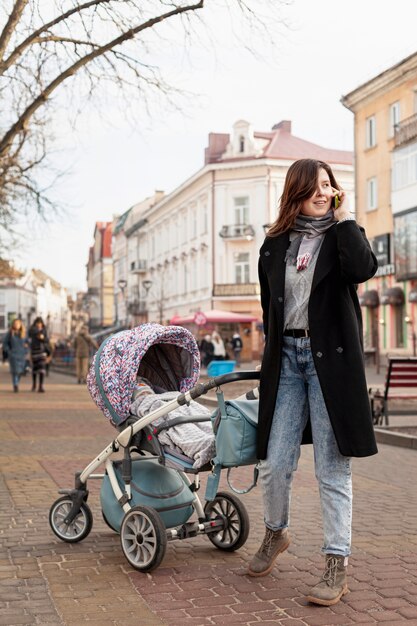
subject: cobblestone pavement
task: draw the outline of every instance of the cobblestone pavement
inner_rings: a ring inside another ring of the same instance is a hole
[[[263,534],[262,507],[259,487],[241,498],[250,513],[251,531],[247,543],[236,553],[226,553],[215,549],[206,537],[170,542],[164,560],[158,569],[149,574],[141,574],[130,567],[122,552],[118,536],[103,523],[99,503],[97,481],[90,481],[90,504],[94,517],[93,529],[85,540],[77,544],[67,544],[59,541],[49,528],[48,513],[60,487],[72,487],[74,471],[84,468],[114,437],[116,432],[95,407],[84,386],[77,385],[71,377],[54,373],[47,379],[46,394],[32,393],[25,378],[17,395],[12,392],[7,367],[0,367],[0,595],[0,624],[79,625],[90,622],[102,626],[184,626],[273,624],[287,626],[333,626],[341,624],[417,624],[417,451],[381,444],[378,456],[354,460],[354,548],[349,567],[349,593],[334,608],[316,607],[306,603],[305,595],[321,573],[321,517],[310,446],[303,449],[293,488],[292,517],[292,544],[268,577],[253,580],[245,575],[245,569]],[[237,486],[249,485],[251,468],[242,468],[233,474]],[[242,387],[229,385],[232,398]]]

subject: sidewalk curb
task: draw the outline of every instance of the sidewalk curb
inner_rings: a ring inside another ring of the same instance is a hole
[[[379,443],[403,447],[412,449],[417,450],[417,437],[409,434],[398,432],[398,430],[391,430],[389,426],[385,428],[374,428],[376,440]]]

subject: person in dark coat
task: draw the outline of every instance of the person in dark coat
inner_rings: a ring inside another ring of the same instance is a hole
[[[231,343],[232,348],[237,367],[240,367],[240,360],[241,352],[243,347],[243,343],[239,333],[234,333],[232,338]]]
[[[201,357],[201,364],[206,368],[213,359],[214,347],[211,336],[210,334],[206,334],[201,341],[199,346]]]
[[[346,566],[351,547],[352,488],[351,475],[351,457],[371,456],[377,452],[368,398],[363,356],[361,312],[355,286],[373,277],[377,269],[377,262],[363,230],[349,213],[347,194],[339,188],[329,164],[310,159],[302,159],[292,164],[287,173],[278,216],[260,249],[259,272],[265,341],[261,370],[258,436],[258,457],[260,461],[260,480],[263,490],[266,532],[261,546],[250,563],[248,573],[253,576],[264,576],[272,570],[276,557],[288,547],[290,541],[288,529],[291,481],[298,462],[301,443],[314,443],[315,474],[318,481],[323,516],[325,568],[321,581],[311,589],[308,601],[327,606],[334,604],[347,592]]]
[[[20,319],[15,319],[12,323],[8,332],[6,333],[3,344],[3,349],[7,356],[9,362],[9,366],[12,379],[13,388],[14,392],[18,392],[20,379],[25,372],[26,362],[28,351],[28,342],[26,336],[25,329]]]
[[[36,391],[37,380],[38,378],[38,392],[44,392],[44,380],[46,372],[46,367],[47,359],[51,353],[46,327],[41,317],[37,317],[34,321],[29,331],[30,347],[30,354],[32,366],[32,391]]]

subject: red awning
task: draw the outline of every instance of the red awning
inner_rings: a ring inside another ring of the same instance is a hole
[[[213,309],[213,310],[203,312],[207,320],[207,323],[244,323],[258,321],[257,317],[247,314],[243,314]],[[194,321],[195,314],[183,317],[175,316],[170,320],[170,324],[175,325],[192,324]]]

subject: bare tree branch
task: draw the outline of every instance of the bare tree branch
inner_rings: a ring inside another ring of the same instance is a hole
[[[185,96],[185,91],[178,88],[175,77],[166,82],[161,50],[167,52],[180,35],[183,58],[192,59],[194,43],[201,45],[201,33],[216,32],[216,21],[210,22],[210,9],[216,6],[229,13],[227,25],[238,45],[251,49],[250,36],[253,32],[262,32],[265,41],[275,12],[292,0],[145,0],[55,0],[49,3],[38,0],[1,0],[0,5],[0,168],[0,252],[5,233],[13,234],[15,220],[33,210],[40,215],[56,207],[45,194],[49,173],[54,171],[51,155],[53,120],[64,104],[69,122],[83,113],[87,105],[96,106],[101,113],[107,96],[112,107],[115,100],[123,98],[123,109],[134,115],[140,107],[150,116],[154,115],[155,95],[162,96],[164,104],[177,105],[178,95]],[[206,49],[212,55],[216,37],[209,37]],[[239,32],[239,19],[246,24],[246,32]],[[207,20],[199,17],[203,10]],[[78,81],[68,80],[79,75]],[[262,4],[267,9],[262,16]],[[67,100],[63,101],[59,94],[65,95]],[[241,11],[233,11],[233,4]]]
[[[17,0],[15,4],[7,22],[0,36],[0,59],[2,59],[5,51],[13,34],[17,24],[19,23],[20,19],[25,8],[28,3],[28,0]]]
[[[55,26],[66,20],[75,14],[79,13],[94,6],[99,6],[112,1],[110,0],[91,0],[91,1],[75,7],[43,25],[28,36],[21,44],[16,47],[7,59],[0,63],[0,74],[4,73],[5,70],[12,66],[28,47],[33,43],[38,41],[40,36],[43,33],[47,32]],[[26,5],[29,0],[20,0],[20,4]],[[0,58],[3,57],[2,51],[0,46]],[[19,15],[19,18],[25,7],[23,6],[22,10]],[[14,21],[14,25],[17,23],[18,19]],[[13,31],[11,29],[9,39]]]
[[[176,8],[168,12],[157,16],[123,33],[118,37],[110,41],[106,44],[94,50],[90,53],[84,56],[54,79],[30,105],[22,114],[0,141],[0,158],[9,147],[18,133],[26,128],[30,119],[34,114],[46,101],[53,92],[67,79],[72,76],[82,67],[86,65],[98,57],[115,48],[124,42],[135,37],[135,35],[144,30],[151,28],[157,24],[176,15],[202,8],[204,4],[204,0],[200,0],[196,3]]]

